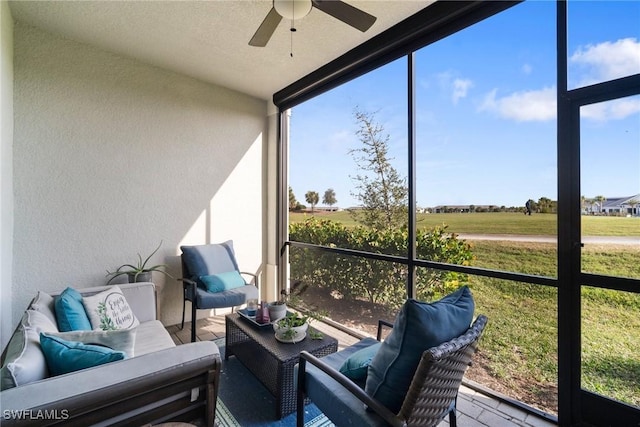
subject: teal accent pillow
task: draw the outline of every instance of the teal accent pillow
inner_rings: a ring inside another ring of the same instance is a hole
[[[247,285],[246,283],[238,271],[227,272],[218,274],[201,276],[200,279],[208,291],[214,293],[224,291]]]
[[[369,368],[365,388],[366,393],[378,400],[394,413],[398,413],[424,351],[463,334],[471,324],[475,307],[472,295],[468,287],[464,286],[453,293],[433,303],[425,303],[410,299],[406,301],[395,320],[393,330],[382,344],[372,361]]]
[[[40,345],[46,361],[50,374],[54,376],[68,373],[96,366],[115,361],[126,359],[126,354],[121,351],[116,351],[104,346],[85,344],[78,342],[69,341],[43,333],[40,333]]]
[[[339,371],[352,380],[361,380],[366,378],[369,365],[382,344],[381,342],[364,348],[357,351],[347,358],[339,369]]]
[[[85,310],[83,303],[83,298],[81,294],[73,288],[67,287],[62,293],[54,298],[54,306],[58,327],[61,332],[65,332],[77,330],[92,330],[91,324]]]

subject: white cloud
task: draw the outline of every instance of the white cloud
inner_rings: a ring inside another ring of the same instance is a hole
[[[530,75],[533,70],[533,68],[530,64],[526,63],[527,64],[523,64],[522,68],[522,72],[526,75]]]
[[[640,99],[636,98],[632,99],[620,99],[612,101],[585,106],[581,108],[581,117],[602,122],[610,120],[620,120],[637,113],[640,113]]]
[[[456,78],[453,82],[452,86],[453,86],[452,100],[454,105],[457,104],[458,100],[467,96],[467,93],[470,88],[473,87],[473,82],[468,79],[464,79]]]
[[[556,87],[549,87],[541,90],[537,90],[516,92],[505,97],[497,98],[497,88],[486,94],[481,105],[479,106],[478,111],[492,112],[500,117],[521,122],[528,121],[548,121],[556,118]],[[640,113],[640,98],[633,97],[584,106],[581,110],[581,118],[601,122],[612,120],[622,120],[634,114]]]
[[[455,106],[461,98],[465,98],[468,94],[468,90],[474,86],[472,80],[455,76],[455,72],[451,71],[446,71],[435,75],[439,86],[447,96],[450,94],[452,102]]]
[[[556,87],[549,87],[540,90],[536,90],[516,92],[501,98],[497,98],[497,88],[485,95],[484,100],[477,110],[492,112],[501,117],[518,121],[546,121],[556,119]]]
[[[574,72],[579,81],[581,86],[609,80],[640,73],[640,42],[634,38],[626,38],[612,42],[608,41],[597,44],[592,44],[584,46],[580,46],[569,58],[570,62],[578,66],[582,73],[578,75],[578,69]]]

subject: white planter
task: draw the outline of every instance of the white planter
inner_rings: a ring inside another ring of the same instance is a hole
[[[306,337],[306,333],[308,328],[308,323],[304,323],[303,325],[289,328],[287,327],[282,327],[278,325],[278,322],[274,322],[273,327],[275,332],[275,336],[278,341],[292,343],[298,342],[302,340]],[[290,329],[293,333],[287,333]]]
[[[285,317],[287,312],[287,308],[286,304],[276,304],[272,302],[268,304],[269,315],[270,317],[271,322],[275,322],[277,320]]]

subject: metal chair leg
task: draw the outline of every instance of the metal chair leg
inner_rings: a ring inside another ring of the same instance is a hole
[[[457,410],[457,396],[455,401],[453,409],[449,412],[449,426],[452,427],[457,427],[457,414],[456,416]]]
[[[183,310],[182,314],[181,331],[184,327],[185,314],[186,302],[186,298],[187,297],[183,298]]]
[[[191,337],[191,342],[195,342],[196,340],[196,304],[193,300],[192,303],[192,318]]]

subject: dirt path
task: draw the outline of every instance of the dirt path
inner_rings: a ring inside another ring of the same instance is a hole
[[[557,236],[525,235],[503,234],[456,234],[461,240],[476,240],[499,241],[513,241],[524,242],[547,243],[557,243]],[[640,237],[618,236],[583,236],[581,240],[583,244],[612,245],[620,245],[624,246],[633,245],[640,246]]]

